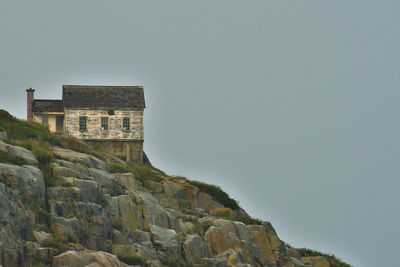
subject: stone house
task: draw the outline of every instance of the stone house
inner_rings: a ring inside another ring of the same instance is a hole
[[[97,150],[106,150],[118,155],[124,155],[128,161],[143,163],[143,153],[144,127],[143,114],[145,107],[144,94],[142,86],[94,86],[72,85],[63,85],[62,100],[34,99],[34,89],[31,88],[27,89],[27,120],[37,122],[48,127],[51,132],[56,132],[65,133],[84,141]]]

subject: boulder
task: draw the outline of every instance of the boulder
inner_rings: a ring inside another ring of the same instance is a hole
[[[112,174],[106,171],[94,168],[89,168],[88,171],[91,177],[104,189],[105,189],[105,192],[111,195],[118,195],[122,194],[123,191],[121,185],[120,185]]]
[[[92,267],[96,266],[109,267],[128,267],[125,263],[120,262],[116,256],[102,251],[95,251],[85,250],[80,252],[74,251],[68,251],[61,254],[57,256],[53,257],[52,266],[55,267],[64,267],[68,266],[81,267],[91,266]]]
[[[141,188],[141,184],[137,181],[132,173],[115,173],[113,174],[116,180],[121,184],[128,190],[132,192],[140,189]]]
[[[0,163],[0,182],[2,182],[13,189],[17,189],[30,197],[33,197],[38,200],[39,204],[44,204],[45,198],[45,188],[44,179],[41,171],[37,168],[33,166],[28,165],[20,166],[10,164],[6,164]]]
[[[149,226],[153,241],[154,244],[157,249],[158,257],[166,259],[181,259],[181,247],[177,233],[172,229],[165,229],[153,224],[149,224]]]
[[[73,162],[76,161],[89,166],[89,167],[98,169],[106,171],[108,169],[106,164],[102,161],[96,157],[91,155],[77,152],[67,149],[57,147],[55,148],[54,149],[54,154],[60,157],[68,160]]]
[[[133,243],[129,243],[131,244],[113,244],[112,246],[112,250],[113,254],[120,256],[134,256],[142,258],[156,260],[157,258],[157,254],[154,248],[152,247],[147,247],[139,244]]]
[[[207,230],[204,236],[204,240],[208,247],[209,255],[214,256],[230,250],[243,249],[244,245],[234,233],[229,231],[225,231],[222,227],[212,226]]]
[[[199,259],[201,258],[208,257],[208,252],[206,244],[204,242],[201,237],[196,234],[189,234],[191,235],[187,235],[182,245],[184,256],[186,261],[193,263],[200,263]]]
[[[36,165],[39,163],[31,151],[25,148],[19,146],[15,146],[8,144],[7,144],[2,141],[0,141],[0,149],[1,151],[9,153],[12,157],[18,157],[24,159],[27,164]]]
[[[78,164],[67,161],[66,160],[56,159],[55,162],[60,165],[67,168],[71,169],[79,173],[80,173],[81,176],[89,176],[89,173],[86,168]]]
[[[32,232],[33,237],[38,241],[36,242],[41,243],[53,237],[54,236],[50,233],[49,233],[42,231],[32,231]]]
[[[106,209],[110,216],[111,222],[114,228],[124,233],[130,233],[136,229],[144,229],[143,222],[143,218],[141,213],[139,209],[136,204],[132,200],[130,196],[126,195],[120,195],[107,199],[107,205]]]

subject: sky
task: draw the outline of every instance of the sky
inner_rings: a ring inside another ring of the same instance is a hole
[[[34,87],[36,98],[61,99],[62,84],[113,85],[143,85],[146,99],[144,148],[153,165],[172,175],[180,175],[220,186],[234,198],[254,217],[270,221],[282,240],[296,247],[306,247],[333,254],[357,267],[395,266],[400,235],[399,191],[400,153],[399,97],[400,1],[339,0],[333,1],[236,1],[232,0],[216,1],[148,1],[118,0],[20,1],[2,0],[0,4],[0,107],[20,118],[26,118],[26,88]]]

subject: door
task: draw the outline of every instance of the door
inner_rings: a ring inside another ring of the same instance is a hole
[[[63,132],[64,128],[63,130],[64,116],[56,116],[56,131],[59,132]]]

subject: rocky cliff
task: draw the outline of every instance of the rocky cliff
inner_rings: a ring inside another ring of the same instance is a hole
[[[128,266],[132,265],[147,266],[280,266],[284,267],[307,266],[349,266],[334,257],[317,253],[310,250],[292,248],[279,238],[270,222],[253,219],[218,187],[188,180],[183,177],[170,176],[153,167],[128,163],[114,155],[99,153],[77,140],[67,136],[53,135],[39,125],[17,120],[4,111],[0,111],[0,187],[0,266],[8,267],[27,266]]]

